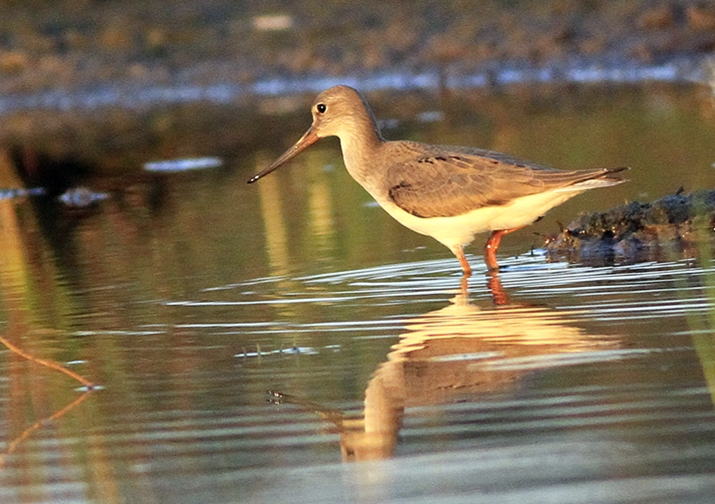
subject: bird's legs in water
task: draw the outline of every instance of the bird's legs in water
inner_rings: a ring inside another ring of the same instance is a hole
[[[494,256],[492,259],[497,268],[490,267],[490,270],[486,273],[488,278],[487,282],[487,286],[492,295],[493,300],[496,305],[500,306],[508,304],[508,298],[502,287],[499,277],[498,265],[496,265],[496,260]],[[462,246],[453,251],[462,266],[463,272],[460,285],[462,294],[466,295],[468,290],[468,281],[472,274],[472,271],[463,251]],[[493,256],[498,248],[498,243],[502,235],[514,230],[505,230],[492,233],[493,237],[495,233],[499,233],[495,248],[491,250]]]
[[[463,276],[467,278],[472,275],[472,270],[470,265],[466,258],[462,247],[460,246],[453,251],[459,261],[463,271]]]
[[[496,256],[497,251],[500,245],[502,237],[507,234],[522,228],[523,226],[504,230],[496,230],[492,232],[485,245],[484,250],[484,259],[487,266],[490,271],[498,271],[499,267]]]
[[[522,228],[524,226],[503,230],[496,230],[492,232],[484,247],[484,259],[489,271],[498,271],[499,267],[496,256],[497,251],[500,245],[503,236],[507,234]],[[465,256],[462,246],[455,246],[452,250],[459,261],[463,271],[463,275],[462,284],[466,283],[467,279],[472,275],[472,270]]]

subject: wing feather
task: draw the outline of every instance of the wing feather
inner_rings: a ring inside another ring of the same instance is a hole
[[[617,168],[593,170],[565,171],[532,164],[493,151],[452,147],[429,146],[429,154],[425,155],[421,144],[411,143],[417,152],[422,151],[421,155],[404,158],[388,167],[386,174],[389,197],[402,209],[418,217],[443,217],[459,215],[484,206],[503,205],[518,198],[550,190],[555,190],[593,179],[604,179],[604,185],[621,182],[619,178],[609,175],[627,168]]]

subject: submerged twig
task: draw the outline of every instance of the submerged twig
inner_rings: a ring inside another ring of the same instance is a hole
[[[91,390],[97,386],[95,384],[76,373],[56,362],[48,359],[44,359],[32,356],[10,342],[4,337],[0,336],[0,342],[8,348],[12,352],[27,360],[61,372],[73,378],[81,383]]]
[[[13,344],[5,338],[0,335],[0,342],[12,352],[29,361],[61,372],[80,382],[86,387],[86,391],[80,396],[64,407],[50,416],[39,420],[27,428],[18,436],[9,442],[5,452],[0,454],[0,467],[4,466],[6,456],[14,452],[20,444],[30,436],[30,435],[48,422],[57,420],[62,417],[67,413],[86,399],[89,394],[97,388],[95,384],[78,374],[51,360],[34,357]]]

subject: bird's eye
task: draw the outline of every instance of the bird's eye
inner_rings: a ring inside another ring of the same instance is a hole
[[[319,103],[318,105],[317,103],[316,109],[318,112],[319,113],[323,114],[327,110],[327,106],[323,103]]]

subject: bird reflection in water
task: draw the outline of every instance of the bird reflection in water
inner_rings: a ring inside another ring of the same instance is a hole
[[[340,435],[341,449],[344,462],[388,458],[393,454],[406,408],[447,403],[514,388],[523,377],[537,369],[549,367],[549,355],[592,351],[614,347],[614,341],[589,334],[575,325],[575,320],[566,312],[539,306],[509,303],[498,275],[491,275],[488,282],[496,307],[480,308],[469,301],[468,294],[463,288],[444,308],[407,320],[404,332],[388,354],[386,361],[380,364],[366,387],[363,416],[355,418],[306,400],[278,392],[270,392],[275,403],[291,403],[318,413],[335,427]]]

